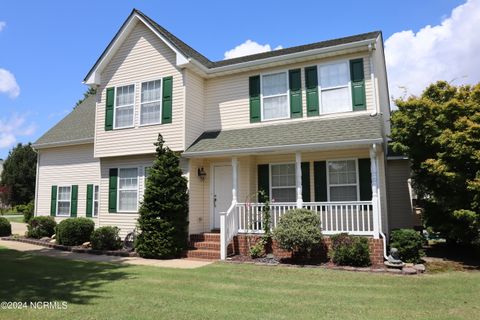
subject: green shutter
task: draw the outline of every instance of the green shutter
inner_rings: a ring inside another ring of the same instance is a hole
[[[319,162],[314,162],[314,175],[315,197],[315,201],[321,202],[325,202],[328,201],[327,188],[326,164],[326,161],[317,161]]]
[[[117,189],[118,169],[116,168],[111,168],[109,171],[109,196],[108,201],[109,213],[116,213],[117,211]]]
[[[318,75],[316,66],[313,66],[305,68],[305,83],[306,91],[307,113],[308,116],[315,116],[319,115],[319,107],[318,84]]]
[[[114,113],[114,98],[115,100],[114,93],[115,91],[113,87],[106,89],[106,101],[105,122],[105,131],[109,131],[113,129]]]
[[[173,83],[173,79],[170,75],[170,77],[167,77],[163,78],[162,102],[162,124],[165,123],[171,123],[172,121],[172,95]]]
[[[93,184],[89,184],[87,185],[86,196],[86,217],[92,217],[93,205]]]
[[[249,87],[250,107],[250,122],[252,123],[261,121],[260,92],[260,76],[256,75],[258,76],[253,76],[249,78]]]
[[[57,187],[56,185],[52,185],[51,190],[51,202],[50,215],[52,216],[56,216],[57,195]]]
[[[309,202],[311,201],[310,194],[310,163],[308,162],[303,162],[301,163],[302,181],[302,198],[304,202]]]
[[[371,172],[370,164],[370,160],[371,159],[368,158],[364,159],[359,159],[358,162],[359,167],[360,197],[360,201],[370,201],[372,198]]]
[[[365,84],[363,62],[363,58],[360,59],[350,60],[350,69],[352,88],[352,97],[353,111],[366,110],[365,93]]]
[[[78,200],[78,185],[72,185],[71,188],[71,210],[70,215],[71,217],[75,217],[77,216]]]
[[[264,202],[269,199],[269,189],[270,191],[269,182],[269,165],[267,164],[262,164],[257,166],[257,184],[258,188],[257,189],[259,192],[262,191],[266,194],[265,195],[264,197],[259,195],[258,200],[260,202]]]
[[[301,82],[301,69],[295,69],[293,70],[289,70],[289,78],[290,100],[290,104],[291,118],[302,118],[302,105]]]

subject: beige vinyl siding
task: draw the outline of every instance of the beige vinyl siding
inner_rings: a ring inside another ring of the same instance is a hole
[[[400,228],[412,228],[415,224],[414,214],[411,205],[408,187],[408,180],[410,177],[410,170],[408,160],[398,159],[400,160],[387,160],[387,189],[388,197],[389,219],[389,230]]]
[[[185,70],[184,76],[186,85],[185,120],[185,145],[187,149],[203,132],[204,128],[205,82],[203,78],[191,71]]]
[[[139,22],[135,27],[104,70],[101,77],[102,83],[98,91],[97,101],[95,149],[95,157],[103,157],[120,156],[151,153],[155,151],[154,143],[159,132],[163,135],[167,145],[174,150],[184,150],[184,142],[183,126],[184,118],[184,96],[185,92],[182,73],[175,66],[176,60],[175,53],[150,30],[144,24]],[[173,90],[172,123],[158,125],[140,126],[141,82],[156,80],[173,75]],[[104,131],[105,117],[105,104],[106,88],[135,84],[135,97],[134,128],[130,128],[108,131]]]
[[[367,108],[369,110],[374,110],[372,84],[370,74],[371,72],[369,55],[360,55],[356,54],[352,55],[341,56],[304,63],[297,63],[275,68],[261,69],[244,73],[209,79],[206,82],[205,121],[205,131],[224,129],[240,128],[252,126],[265,125],[271,123],[275,123],[293,121],[304,121],[313,117],[306,117],[306,97],[304,68],[309,66],[337,60],[342,60],[360,58],[364,59],[365,84]],[[292,119],[272,121],[251,124],[249,112],[249,77],[255,75],[289,70],[301,68],[302,92],[303,117],[298,119]],[[323,115],[323,117],[329,117],[344,116],[345,112],[337,114]]]
[[[74,146],[50,148],[38,150],[38,184],[37,188],[35,216],[46,216],[50,215],[51,194],[51,185],[64,186],[78,185],[78,198],[77,217],[86,217],[86,192],[87,184],[99,184],[100,180],[100,160],[93,158],[93,144],[87,144]],[[66,217],[56,217],[57,223]],[[93,218],[97,225],[98,226],[97,218]]]
[[[149,155],[124,157],[106,158],[101,158],[101,170],[100,193],[100,205],[99,226],[115,226],[120,228],[120,236],[123,237],[134,229],[136,225],[138,217],[138,213],[109,213],[108,206],[109,174],[109,168],[138,168],[138,186],[139,194],[138,196],[139,202],[143,200],[144,186],[144,167],[151,167],[154,159],[154,154]]]

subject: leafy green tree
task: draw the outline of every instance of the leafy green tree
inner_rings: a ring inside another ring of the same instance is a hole
[[[20,143],[10,151],[8,156],[4,163],[3,171],[1,177],[1,181],[0,185],[5,186],[9,190],[8,195],[6,200],[7,204],[13,206],[21,204],[27,204],[34,199],[35,190],[36,172],[37,156],[30,143],[23,145]]]
[[[186,178],[182,176],[182,171],[179,165],[179,156],[174,152],[164,145],[163,137],[159,134],[156,144],[156,158],[148,173],[144,198],[143,202],[139,211],[140,215],[138,222],[141,232],[137,238],[135,247],[140,256],[148,258],[166,258],[177,257],[181,255],[187,247],[188,225],[188,191]]]
[[[410,159],[414,186],[419,195],[424,201],[424,220],[426,225],[443,234],[448,240],[463,243],[469,243],[479,239],[480,217],[480,83],[474,86],[453,86],[444,81],[440,81],[427,87],[421,96],[395,101],[399,109],[392,114],[392,135],[394,151],[406,154]]]
[[[83,94],[83,98],[79,100],[76,102],[75,107],[76,107],[81,104],[84,100],[88,98],[89,96],[97,94],[96,93],[96,88],[89,87],[85,93]]]

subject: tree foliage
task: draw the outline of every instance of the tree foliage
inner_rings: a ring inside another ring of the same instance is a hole
[[[6,198],[6,204],[13,206],[20,204],[26,204],[33,201],[35,192],[36,167],[37,161],[37,156],[30,143],[23,145],[20,143],[10,151],[8,156],[4,163],[3,171],[1,177],[1,185],[7,188],[8,192]]]
[[[141,232],[138,237],[135,246],[137,251],[142,257],[151,258],[164,258],[177,257],[181,255],[187,247],[188,225],[188,195],[187,182],[186,178],[182,176],[182,171],[179,164],[179,156],[174,152],[164,145],[163,137],[159,134],[156,144],[156,158],[148,173],[144,198],[143,202],[139,211],[140,215],[138,222]]]
[[[414,186],[420,197],[425,199],[425,223],[452,241],[468,243],[479,239],[480,215],[480,83],[474,86],[453,86],[442,80],[429,86],[420,96],[396,101],[399,110],[392,114],[392,135],[394,151],[406,154],[410,159]]]
[[[85,93],[83,94],[83,98],[79,100],[76,102],[75,107],[79,106],[82,102],[90,96],[96,94],[96,88],[89,87]]]

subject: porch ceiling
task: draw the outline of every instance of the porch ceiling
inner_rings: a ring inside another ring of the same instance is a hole
[[[247,128],[219,131],[205,132],[182,154],[186,157],[200,157],[233,154],[244,154],[264,152],[314,150],[365,145],[382,142],[382,120],[380,114],[372,115],[368,113],[363,113],[358,115],[335,118],[318,119],[309,121],[297,121],[289,123],[262,125],[258,125]]]

